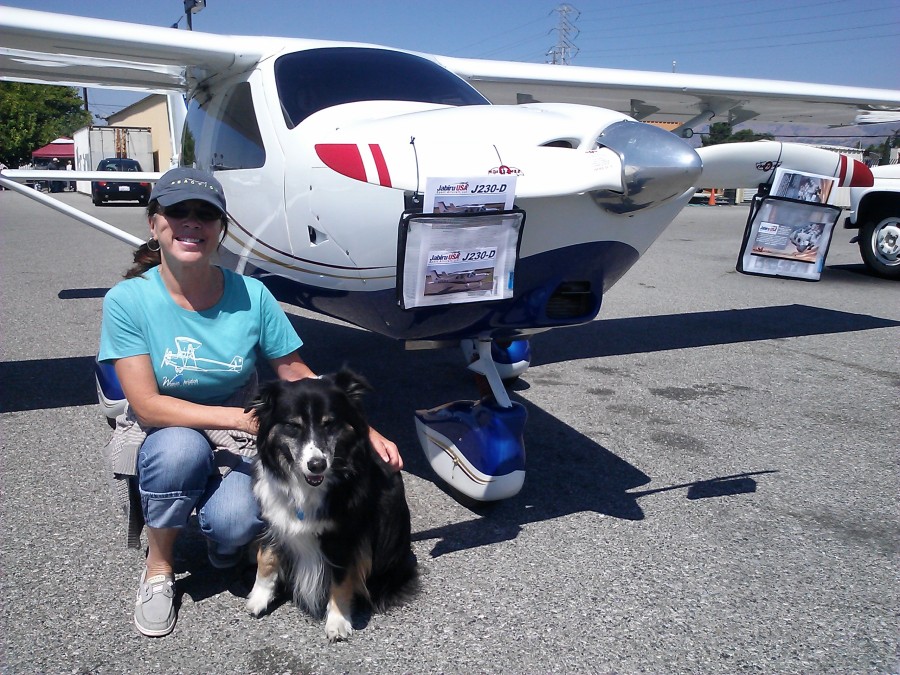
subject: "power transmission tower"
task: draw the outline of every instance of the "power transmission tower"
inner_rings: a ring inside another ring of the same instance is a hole
[[[557,34],[557,45],[547,53],[548,63],[565,65],[570,64],[572,59],[576,56],[579,50],[573,43],[580,31],[573,25],[580,15],[580,11],[568,4],[560,4],[554,11],[560,14],[556,30]]]

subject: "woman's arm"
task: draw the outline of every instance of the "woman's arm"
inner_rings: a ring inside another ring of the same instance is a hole
[[[178,426],[199,429],[234,429],[254,434],[259,430],[257,420],[251,411],[246,413],[240,408],[223,406],[211,406],[194,403],[159,393],[155,377],[149,355],[144,354],[117,359],[115,363],[115,370],[129,405],[143,427],[169,427]]]
[[[293,381],[316,376],[300,357],[298,352],[294,351],[286,356],[271,360],[270,364],[280,379],[289,381]],[[374,429],[370,427],[370,440],[376,452],[395,472],[403,469],[403,462],[396,444],[389,440]]]
[[[282,357],[270,360],[269,362],[279,379],[287,381],[295,381],[309,377],[316,377],[315,373],[310,369],[300,357],[296,350]]]

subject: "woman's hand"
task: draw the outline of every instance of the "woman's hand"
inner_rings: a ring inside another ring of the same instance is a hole
[[[370,428],[369,433],[370,441],[377,454],[389,465],[392,470],[399,471],[403,468],[403,461],[396,444],[383,436],[373,428]]]
[[[256,436],[259,431],[259,421],[254,410],[250,410],[241,412],[236,424],[236,429],[250,434]]]

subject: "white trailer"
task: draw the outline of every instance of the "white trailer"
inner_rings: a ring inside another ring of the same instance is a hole
[[[115,126],[88,126],[74,132],[75,156],[75,171],[95,171],[100,161],[108,157],[130,158],[139,162],[143,171],[148,172],[156,171],[152,147],[151,129],[147,127]],[[86,194],[91,194],[91,181],[76,181],[77,191]]]

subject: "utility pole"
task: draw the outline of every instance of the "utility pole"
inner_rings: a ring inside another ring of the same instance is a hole
[[[573,25],[580,15],[580,11],[568,4],[561,4],[554,11],[559,14],[557,29],[557,45],[548,52],[548,63],[563,65],[568,65],[577,54],[579,50],[573,43],[580,31]]]
[[[184,0],[183,3],[185,14],[187,18],[187,22],[188,30],[192,30],[192,15],[201,11],[206,5],[206,0]]]

